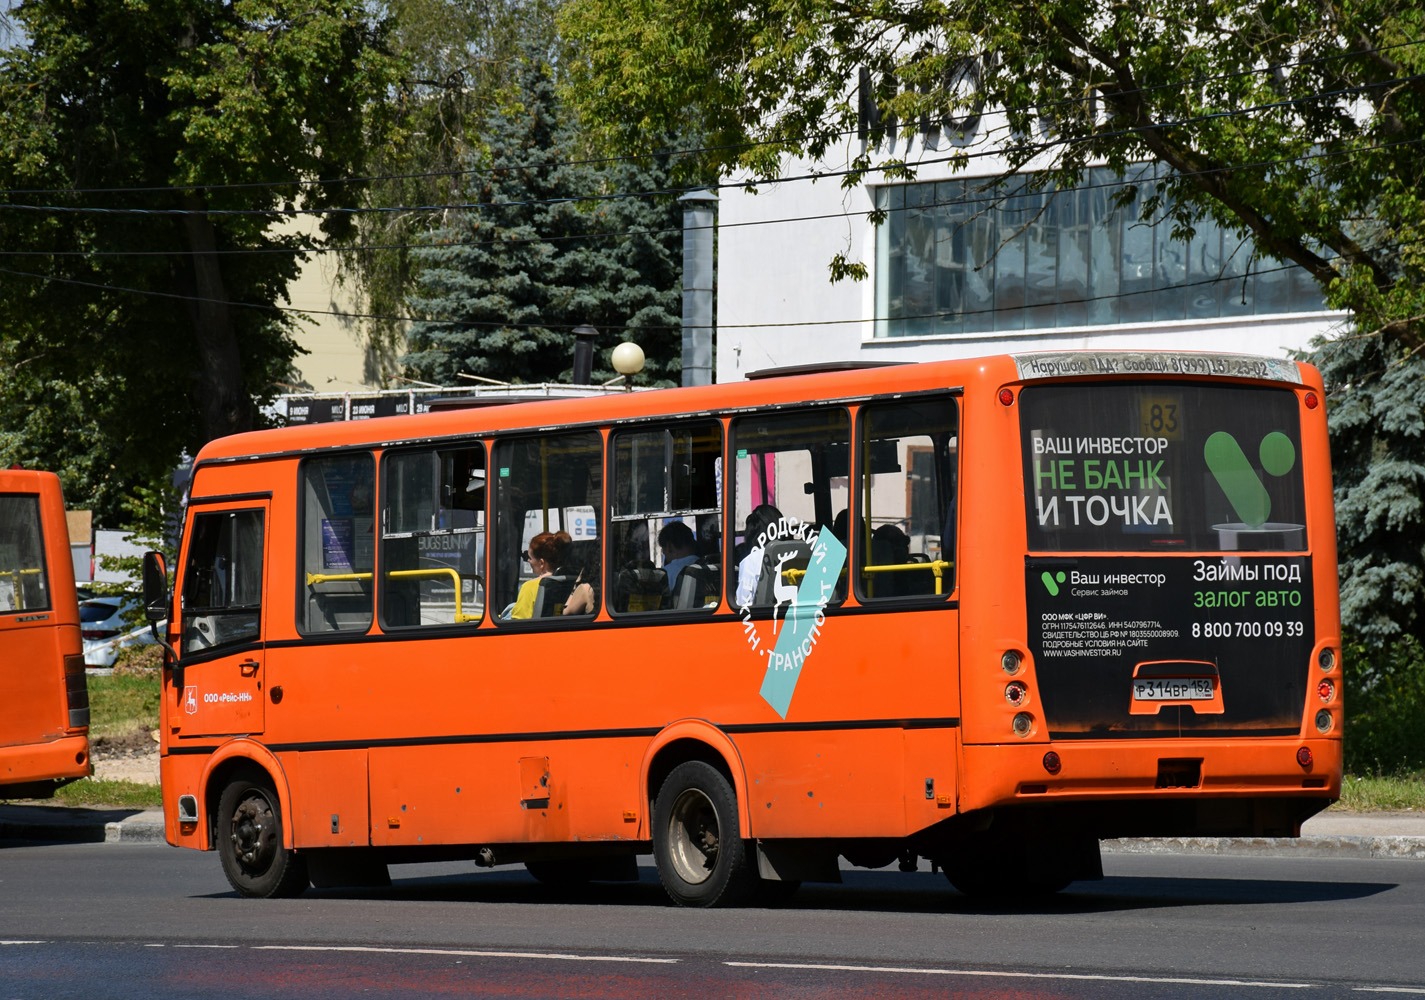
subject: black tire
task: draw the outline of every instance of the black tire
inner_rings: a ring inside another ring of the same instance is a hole
[[[216,839],[224,873],[235,890],[245,896],[255,898],[295,897],[305,891],[309,883],[305,860],[283,844],[282,818],[277,794],[266,779],[243,774],[228,784],[221,795],[217,817]]]
[[[652,837],[656,864],[661,883],[673,901],[683,906],[704,907],[735,905],[747,900],[759,882],[749,846],[740,836],[736,795],[729,781],[716,769],[703,761],[689,761],[675,767],[662,784],[654,804]]]

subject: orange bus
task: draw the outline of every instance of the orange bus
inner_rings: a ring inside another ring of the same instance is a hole
[[[11,469],[0,471],[0,688],[4,693],[4,707],[0,714],[0,798],[42,798],[51,796],[58,786],[91,774],[88,740],[89,708],[75,581],[60,480],[52,473]]]
[[[636,878],[636,856],[651,853],[666,891],[681,905],[714,905],[785,893],[803,881],[838,880],[841,866],[935,863],[965,893],[1042,892],[1101,875],[1099,839],[1159,835],[1298,835],[1301,822],[1338,796],[1341,770],[1341,668],[1331,483],[1321,377],[1303,363],[1233,355],[1080,352],[781,373],[742,382],[272,430],[213,441],[196,458],[172,600],[156,555],[149,558],[148,615],[171,621],[163,703],[162,783],[168,841],[218,852],[230,883],[245,896],[291,895],[311,885],[382,884],[392,863],[465,857],[481,865],[522,862],[541,881]]]

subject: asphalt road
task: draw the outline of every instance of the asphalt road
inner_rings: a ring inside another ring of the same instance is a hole
[[[1105,855],[1106,880],[1079,884],[1051,900],[987,908],[958,894],[937,874],[848,871],[843,886],[805,886],[789,905],[776,909],[693,911],[670,906],[648,868],[641,883],[565,891],[541,886],[517,868],[479,871],[466,864],[397,867],[389,890],[312,891],[298,900],[254,901],[230,893],[215,857],[156,845],[69,845],[0,847],[0,1000],[64,997],[332,997],[369,996],[809,998],[932,997],[1020,998],[1365,997],[1368,993],[1425,996],[1425,866],[1416,861],[1306,858]]]

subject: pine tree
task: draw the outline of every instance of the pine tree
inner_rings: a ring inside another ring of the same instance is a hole
[[[574,327],[588,323],[599,331],[594,354],[594,381],[612,378],[607,355],[623,339],[638,341],[648,359],[641,384],[675,381],[681,365],[681,211],[673,194],[642,195],[666,187],[669,154],[641,161],[589,161],[580,135],[560,104],[549,65],[528,54],[519,76],[517,101],[488,116],[485,133],[489,158],[473,172],[464,199],[473,206],[453,218],[417,255],[421,273],[413,305],[426,319],[412,327],[406,364],[413,378],[457,386],[459,372],[510,382],[567,382],[572,371]]]

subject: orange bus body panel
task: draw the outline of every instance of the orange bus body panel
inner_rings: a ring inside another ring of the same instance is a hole
[[[45,780],[84,777],[91,773],[86,727],[70,726],[65,667],[66,657],[82,671],[82,652],[76,592],[62,493],[57,475],[43,471],[0,470],[0,495],[37,498],[49,601],[44,608],[0,610],[0,683],[6,706],[0,714],[0,795],[6,786]]]
[[[1026,706],[1008,701],[1002,656],[1018,650],[1033,712],[1040,667],[1028,653],[1025,565],[1028,548],[1019,397],[1026,384],[1012,358],[1002,357],[651,392],[289,428],[225,438],[206,445],[195,464],[189,527],[195,511],[262,507],[265,521],[261,631],[259,709],[230,731],[204,724],[204,696],[238,691],[233,669],[191,698],[165,670],[163,742],[165,813],[173,816],[179,794],[196,796],[204,822],[169,826],[170,843],[205,849],[224,765],[245,757],[269,774],[283,805],[284,839],[296,848],[373,847],[400,850],[456,845],[648,843],[656,782],[677,755],[691,753],[724,771],[736,792],[742,836],[761,840],[904,840],[978,810],[1121,801],[1288,798],[1309,813],[1340,794],[1340,698],[1329,707],[1336,724],[1324,737],[1311,725],[1318,707],[1309,690],[1295,735],[1252,738],[1053,739],[1040,721],[1024,735],[1012,728]],[[417,443],[481,440],[566,427],[614,428],[631,421],[695,416],[727,423],[743,412],[816,400],[844,400],[854,421],[864,400],[959,390],[958,545],[952,590],[943,603],[863,614],[854,592],[827,622],[784,719],[758,694],[769,662],[749,647],[749,629],[726,593],[709,621],[631,621],[602,608],[592,621],[545,629],[508,628],[489,615],[464,631],[383,631],[379,608],[366,632],[314,640],[298,631],[300,469],[309,455],[343,449],[375,455]],[[1315,604],[1315,651],[1340,650],[1334,535],[1324,410],[1303,408],[1301,433]],[[1192,787],[1163,786],[1164,760],[1200,761],[1200,780]],[[1290,392],[1325,396],[1316,372],[1304,365]],[[186,668],[186,687],[215,666],[204,660]],[[1052,744],[1063,766],[1051,774],[1043,761]],[[1302,747],[1315,755],[1309,770],[1296,762]]]

